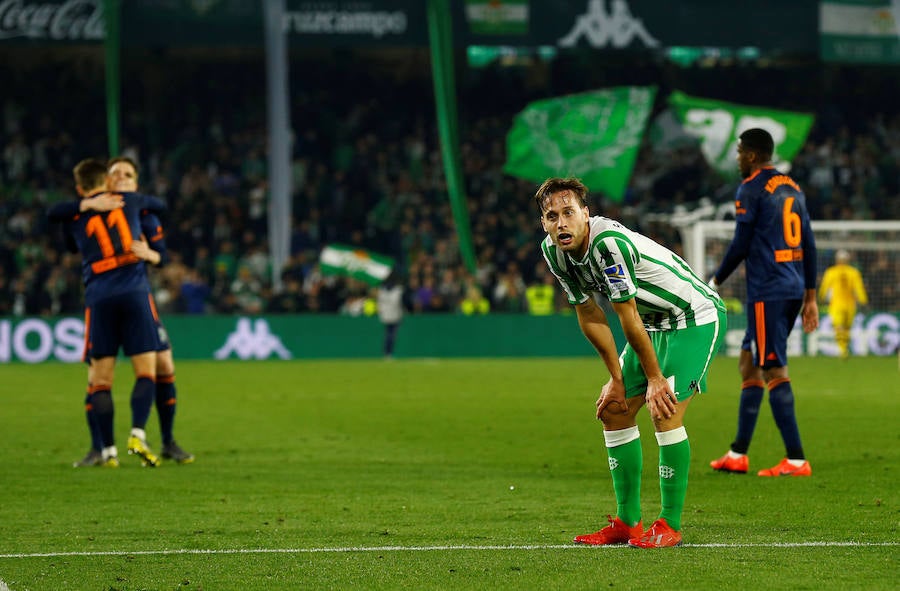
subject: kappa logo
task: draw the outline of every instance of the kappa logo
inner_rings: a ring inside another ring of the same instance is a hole
[[[608,13],[605,7],[605,0],[589,0],[586,13],[577,17],[575,24],[566,36],[558,40],[558,45],[562,47],[574,47],[582,37],[585,37],[589,45],[596,48],[601,48],[609,46],[615,48],[623,48],[629,46],[636,37],[647,47],[658,47],[661,43],[647,32],[641,20],[634,17],[626,0],[611,0],[611,7]]]
[[[675,474],[675,469],[669,466],[661,465],[659,467],[659,477],[666,479],[672,478]]]
[[[616,469],[617,468],[619,464],[617,459],[612,457],[608,457],[609,468],[611,471]]]
[[[271,332],[268,323],[265,319],[257,319],[251,323],[251,318],[238,318],[235,331],[229,335],[225,344],[214,353],[215,359],[225,359],[234,354],[241,360],[252,359],[267,359],[274,354],[283,359],[291,359],[293,354],[284,346],[279,337]]]

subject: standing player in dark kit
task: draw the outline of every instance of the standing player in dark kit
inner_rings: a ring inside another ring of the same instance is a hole
[[[146,444],[145,426],[155,397],[156,352],[159,347],[154,309],[144,262],[131,250],[132,244],[141,234],[140,214],[142,209],[158,213],[165,209],[165,203],[153,197],[134,193],[124,193],[121,197],[121,206],[106,212],[84,211],[79,203],[61,203],[53,207],[49,213],[50,220],[67,222],[69,230],[82,255],[82,269],[85,286],[85,308],[86,354],[92,358],[92,382],[87,401],[99,428],[103,446],[102,458],[105,465],[118,466],[117,452],[114,441],[113,407],[111,394],[115,361],[120,347],[131,359],[136,379],[131,395],[132,427],[128,443],[128,453],[139,455],[144,465],[157,466],[159,461]],[[78,192],[84,201],[107,191],[107,171],[105,162],[93,158],[78,163],[73,171]]]
[[[175,382],[175,368],[171,345],[169,341],[167,332],[157,315],[157,331],[160,341],[160,348],[157,352],[157,375],[155,401],[159,421],[162,443],[161,458],[183,464],[192,463],[195,457],[180,447],[174,439],[173,431],[177,402]],[[142,258],[148,260],[157,253],[159,258],[152,263],[160,266],[168,262],[168,257],[163,229],[158,217],[152,211],[142,211],[141,217],[142,231],[150,246],[146,246],[142,240],[133,244],[132,250]],[[108,185],[112,191],[125,192],[137,192],[139,176],[137,164],[128,157],[118,157],[110,160],[108,164]]]
[[[739,139],[737,161],[744,180],[736,193],[736,231],[732,242],[710,284],[718,287],[744,260],[747,286],[747,330],[742,346],[739,364],[742,380],[737,434],[728,452],[722,457],[711,462],[711,467],[718,471],[747,473],[749,465],[747,453],[757,421],[765,386],[769,388],[769,403],[786,449],[786,457],[775,467],[758,471],[758,476],[811,476],[811,466],[805,458],[795,414],[794,396],[787,368],[787,341],[798,315],[802,314],[803,330],[812,333],[818,326],[818,308],[816,300],[816,248],[803,192],[794,180],[776,170],[770,162],[775,148],[772,136],[764,129],[754,128],[743,132]]]
[[[175,383],[175,369],[171,346],[167,332],[157,316],[157,333],[160,340],[160,348],[157,353],[157,372],[155,400],[162,441],[161,457],[182,464],[193,463],[194,456],[182,449],[174,439],[173,430],[177,403]],[[145,210],[141,212],[141,233],[146,240],[137,240],[132,243],[132,251],[143,260],[155,266],[162,266],[169,260],[162,226],[158,217],[150,211]],[[115,157],[108,162],[108,173],[107,184],[109,191],[124,192],[138,192],[138,168],[136,163],[128,157]],[[102,465],[101,440],[98,427],[92,416],[92,411],[89,407],[86,413],[92,442],[91,448],[83,459],[74,463],[75,468]],[[91,368],[89,370],[88,385],[89,389],[93,380]]]

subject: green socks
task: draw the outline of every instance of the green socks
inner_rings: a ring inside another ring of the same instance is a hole
[[[641,519],[640,495],[642,464],[642,450],[639,437],[638,426],[614,431],[604,431],[610,470],[617,502],[617,516],[629,526],[635,526]]]
[[[690,460],[690,447],[685,428],[681,427],[670,431],[656,433],[659,446],[659,467],[661,502],[662,507],[659,517],[664,518],[671,528],[677,531],[681,529],[681,522],[688,482],[688,475]]]

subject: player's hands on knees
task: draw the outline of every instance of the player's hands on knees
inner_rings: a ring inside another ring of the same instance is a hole
[[[677,412],[677,400],[675,395],[666,379],[660,376],[655,378],[649,379],[646,394],[646,403],[651,416],[660,419],[669,419]]]
[[[596,402],[597,411],[596,414],[597,419],[601,419],[602,413],[609,407],[609,412],[614,413],[627,414],[628,410],[627,400],[626,402],[624,383],[621,379],[615,380],[611,378],[603,387],[600,396]]]

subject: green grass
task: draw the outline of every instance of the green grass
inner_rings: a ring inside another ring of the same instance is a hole
[[[600,425],[593,417],[595,400],[607,374],[595,359],[281,362],[179,362],[177,434],[181,445],[198,456],[196,464],[147,469],[126,455],[119,470],[70,468],[88,447],[82,407],[84,368],[77,365],[3,365],[0,527],[0,579],[12,591],[56,589],[123,590],[154,589],[588,589],[896,589],[898,509],[898,371],[894,358],[859,358],[843,364],[826,358],[799,358],[791,361],[801,433],[815,473],[811,479],[772,479],[713,473],[707,463],[725,451],[734,434],[739,383],[735,360],[721,358],[712,369],[709,393],[694,399],[686,421],[694,458],[684,520],[685,548],[655,551],[569,546],[573,535],[595,530],[615,507]],[[640,423],[645,459],[643,508],[646,522],[655,518],[659,505],[654,431],[644,410]],[[751,470],[774,465],[784,453],[768,407],[764,405],[751,452]],[[127,433],[130,368],[119,367],[117,434],[122,447]],[[148,429],[151,445],[159,442],[154,416]],[[814,541],[833,545],[795,546]]]

